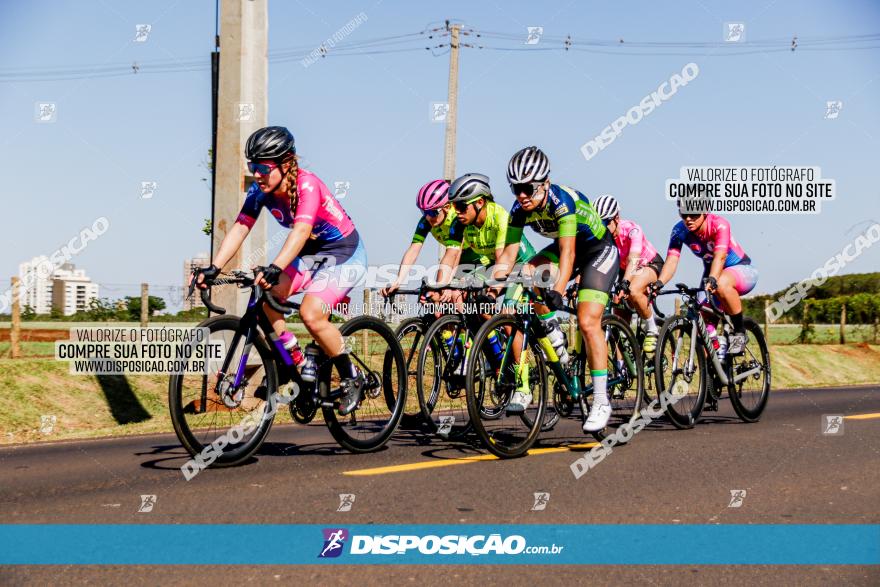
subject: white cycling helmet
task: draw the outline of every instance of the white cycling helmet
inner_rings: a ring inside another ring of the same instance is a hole
[[[619,204],[613,196],[609,194],[605,194],[598,197],[593,203],[595,209],[600,217],[604,221],[609,221],[619,214]]]

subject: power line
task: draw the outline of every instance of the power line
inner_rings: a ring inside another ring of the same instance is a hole
[[[462,27],[461,35],[473,41],[460,43],[462,48],[495,51],[522,51],[537,52],[570,51],[619,56],[693,56],[697,55],[717,57],[792,52],[871,50],[880,49],[880,34],[840,35],[806,38],[795,36],[753,40],[744,43],[676,41],[629,41],[621,38],[615,39],[574,38],[569,35],[563,36],[541,35],[539,45],[525,45],[524,34],[482,30]],[[269,53],[269,62],[278,64],[309,59],[430,51],[433,56],[444,55],[449,47],[448,43],[431,44],[449,35],[448,28],[441,26],[415,32],[333,44],[328,48],[326,44],[293,46]],[[196,58],[183,60],[169,59],[110,65],[30,68],[21,66],[0,69],[0,83],[47,82],[200,71],[210,69],[209,59]],[[712,50],[698,54],[697,50]]]

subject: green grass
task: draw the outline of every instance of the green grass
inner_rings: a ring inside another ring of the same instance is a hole
[[[798,344],[797,339],[801,331],[801,326],[797,324],[774,324],[769,326],[769,343],[775,345]],[[879,344],[880,340],[875,339],[873,325],[846,325],[845,330],[847,343],[866,343]],[[813,344],[839,344],[839,324],[818,324],[813,326],[814,330]]]
[[[0,358],[0,386],[4,391],[4,408],[0,412],[0,444],[36,441],[167,432],[172,431],[167,403],[168,377],[159,375],[105,378],[102,385],[97,376],[69,375],[67,362],[44,358],[28,358],[18,359]],[[880,345],[853,344],[846,345],[772,345],[773,389],[880,383]],[[53,343],[23,343],[25,352],[53,354]],[[42,415],[54,415],[57,420],[52,434],[40,433],[40,424]],[[281,409],[276,417],[276,423],[291,422],[287,409]],[[128,398],[114,403],[115,412],[111,409],[107,396]],[[409,391],[411,400],[415,401],[415,389],[411,378]]]

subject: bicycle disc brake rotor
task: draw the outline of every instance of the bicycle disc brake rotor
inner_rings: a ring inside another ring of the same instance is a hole
[[[243,390],[246,386],[247,380],[243,380],[240,388],[236,389],[233,384],[228,378],[228,376],[224,376],[217,386],[217,392],[223,403],[227,408],[234,409],[239,407],[243,398]]]

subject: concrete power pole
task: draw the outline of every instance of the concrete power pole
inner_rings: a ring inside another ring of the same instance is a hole
[[[446,121],[446,127],[444,161],[444,178],[451,182],[456,178],[455,171],[456,141],[457,109],[459,54],[460,45],[459,38],[461,25],[457,24],[451,27],[449,79],[448,84],[448,109]]]
[[[217,117],[217,132],[214,177],[216,188],[213,213],[212,253],[216,254],[223,239],[233,225],[251,181],[246,166],[243,149],[248,136],[254,131],[267,125],[268,37],[268,19],[267,0],[221,0],[219,79]],[[263,216],[254,226],[244,244],[224,269],[247,269],[266,263],[266,220]],[[216,288],[212,294],[212,300],[232,313],[243,312],[247,299],[247,291],[228,286]]]

